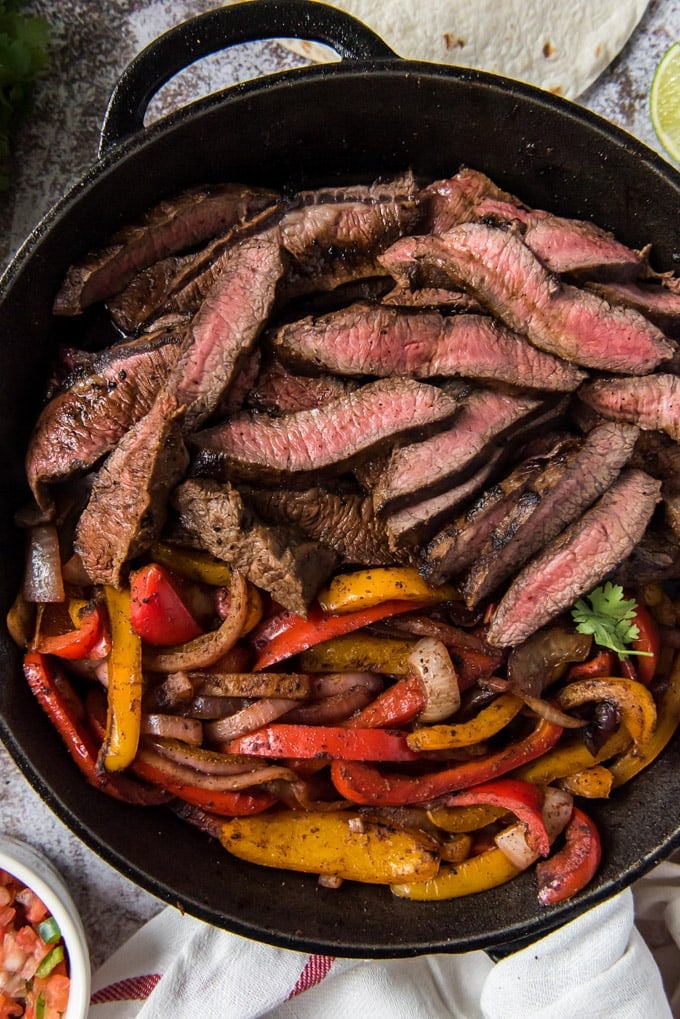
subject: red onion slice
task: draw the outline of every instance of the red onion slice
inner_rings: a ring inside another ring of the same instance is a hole
[[[293,708],[298,706],[298,702],[290,699],[276,698],[263,698],[253,703],[247,707],[225,718],[204,725],[205,736],[208,741],[215,742],[233,739],[259,728],[273,721]]]

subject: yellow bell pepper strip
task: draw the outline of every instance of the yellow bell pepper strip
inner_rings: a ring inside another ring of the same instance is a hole
[[[556,724],[540,719],[532,732],[526,737],[513,743],[494,753],[430,773],[415,776],[383,771],[361,761],[334,761],[331,766],[331,779],[339,794],[352,802],[370,805],[397,806],[420,803],[494,779],[543,754],[559,740],[563,730]]]
[[[511,694],[501,694],[472,719],[466,722],[450,725],[435,725],[417,729],[407,735],[407,741],[412,750],[427,751],[443,750],[468,746],[487,740],[507,725],[519,712],[523,706],[523,700]]]
[[[538,884],[538,899],[543,906],[560,902],[570,898],[588,884],[596,872],[601,860],[601,845],[598,831],[593,821],[578,808],[574,807],[571,819],[565,830],[565,846],[548,859],[537,864],[536,873]]]
[[[220,842],[233,855],[256,864],[290,870],[334,876],[343,879],[375,884],[388,884],[401,881],[426,881],[438,872],[439,858],[435,845],[426,837],[413,831],[397,830],[366,822],[356,825],[346,812],[292,812],[288,811],[259,817],[237,818],[221,825]]]
[[[344,635],[312,647],[301,655],[300,666],[303,671],[314,672],[370,671],[390,675],[404,675],[408,670],[408,657],[416,641],[374,636],[366,633],[359,632]]]
[[[410,750],[402,733],[376,728],[347,728],[339,726],[319,726],[299,724],[273,723],[229,741],[226,750],[228,754],[263,756],[269,758],[285,758],[316,759],[322,756],[337,760],[412,761],[419,760],[419,755]]]
[[[502,817],[508,812],[504,809],[487,805],[476,805],[469,806],[443,806],[439,805],[427,811],[428,818],[438,827],[445,831],[452,833],[463,833],[475,831],[483,828]]]
[[[514,770],[512,776],[541,785],[547,785],[561,778],[577,773],[609,759],[626,750],[632,744],[628,731],[621,727],[607,740],[596,754],[592,754],[581,738],[565,741],[538,758]]]
[[[575,795],[586,798],[608,798],[613,786],[613,776],[611,770],[600,763],[591,767],[567,776],[559,780],[559,787]]]
[[[322,610],[331,613],[343,613],[368,608],[389,600],[405,600],[421,602],[424,606],[461,598],[459,592],[450,584],[435,587],[426,582],[415,567],[388,566],[366,569],[344,574],[336,575],[327,587],[319,593],[318,600]]]
[[[675,659],[667,687],[661,695],[658,702],[656,727],[645,742],[633,747],[610,765],[615,788],[628,781],[645,768],[661,753],[675,733],[680,723],[680,653]]]
[[[423,607],[423,602],[389,600],[365,609],[340,615],[331,615],[324,612],[319,605],[315,604],[310,608],[307,619],[289,612],[286,627],[269,641],[255,663],[254,671],[261,671],[276,663],[308,649],[316,644],[353,631],[385,618]]]
[[[437,876],[425,881],[396,883],[391,885],[391,892],[398,897],[421,901],[440,901],[479,893],[506,883],[516,877],[521,871],[511,863],[500,849],[494,847],[467,859],[453,866],[442,866]]]
[[[526,837],[529,847],[540,855],[547,856],[550,850],[550,842],[542,816],[543,794],[536,785],[512,778],[502,778],[495,781],[482,784],[447,797],[445,805],[453,807],[457,806],[488,805],[501,808],[514,814],[526,827]]]
[[[105,738],[99,753],[99,765],[107,772],[121,771],[133,762],[138,747],[141,723],[143,683],[141,638],[133,632],[130,623],[131,599],[129,589],[118,590],[106,585],[104,591],[111,629],[111,650],[108,661],[108,705]]]
[[[232,573],[231,567],[204,551],[188,549],[164,543],[157,543],[152,546],[150,553],[152,560],[172,570],[188,579],[218,587],[230,585]]]
[[[380,694],[357,714],[348,719],[345,725],[350,728],[400,728],[418,716],[425,706],[425,693],[417,676],[405,676]]]
[[[567,711],[588,702],[605,700],[616,704],[620,712],[622,722],[636,745],[646,742],[653,731],[656,723],[656,704],[650,691],[640,682],[622,677],[598,677],[590,679],[580,680],[568,684],[559,691],[556,698],[561,708]]]
[[[473,842],[471,834],[466,833],[453,833],[439,842],[441,860],[446,863],[455,864],[461,863],[469,857]]]

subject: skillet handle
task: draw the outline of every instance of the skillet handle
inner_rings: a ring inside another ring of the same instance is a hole
[[[144,129],[144,116],[151,98],[172,77],[203,57],[241,43],[280,38],[296,38],[322,42],[332,47],[341,57],[357,60],[394,58],[396,54],[368,27],[343,11],[323,3],[305,0],[251,0],[249,2],[215,9],[190,19],[170,29],[152,42],[136,56],[123,72],[111,94],[100,131],[99,156],[126,138]]]

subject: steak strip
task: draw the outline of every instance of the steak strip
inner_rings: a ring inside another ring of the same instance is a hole
[[[643,429],[663,431],[676,441],[680,441],[680,377],[665,373],[660,373],[643,378],[617,379],[603,379],[587,384],[577,394],[591,409],[604,416],[615,420],[633,423]]]
[[[560,613],[570,607],[578,597],[593,589],[631,553],[642,537],[654,511],[660,492],[660,483],[641,471],[626,469],[596,504],[545,548],[542,553],[529,563],[514,580],[493,614],[486,638],[490,644],[500,647],[516,646]]]

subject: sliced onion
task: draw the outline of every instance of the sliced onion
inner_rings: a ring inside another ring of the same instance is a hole
[[[312,694],[316,697],[325,697],[341,693],[360,686],[365,687],[376,694],[382,691],[384,684],[382,679],[379,675],[369,672],[345,672],[324,674],[313,677],[311,682]]]
[[[148,747],[142,747],[138,751],[137,757],[164,774],[173,781],[215,792],[222,791],[238,791],[276,779],[293,780],[296,776],[291,770],[282,766],[268,765],[258,767],[249,772],[245,772],[233,775],[212,775],[167,759]]]
[[[41,524],[30,529],[28,535],[27,554],[23,588],[23,594],[26,601],[34,603],[56,603],[65,601],[65,596],[60,555],[58,532],[55,524]]]
[[[549,722],[562,726],[564,728],[582,728],[588,725],[586,721],[567,714],[554,704],[541,698],[532,696],[527,694],[518,694],[525,703],[535,714]]]
[[[241,635],[248,611],[247,584],[245,577],[235,571],[232,573],[231,596],[228,615],[216,630],[205,633],[182,645],[157,652],[147,652],[144,656],[144,667],[149,670],[160,672],[176,672],[180,670],[190,670],[212,665],[223,655],[232,648]]]
[[[209,720],[220,719],[231,715],[247,706],[251,703],[250,699],[215,695],[196,694],[187,708],[188,715],[193,718]]]
[[[308,675],[299,673],[212,672],[193,673],[192,678],[198,683],[197,688],[198,693],[203,694],[254,699],[264,697],[280,697],[306,701],[310,697],[312,684]]]
[[[497,834],[494,840],[496,845],[518,870],[525,870],[538,860],[540,854],[529,847],[526,837],[526,826],[519,822]],[[549,786],[545,790],[542,816],[551,845],[568,823],[573,809],[573,797],[564,790]]]
[[[182,765],[213,775],[234,775],[252,771],[254,766],[254,762],[252,756],[226,754],[213,750],[191,746],[174,739],[156,738],[147,738],[144,744],[161,756]]]
[[[419,723],[435,723],[447,719],[459,709],[461,700],[457,675],[447,649],[441,641],[431,637],[424,637],[416,643],[407,660],[409,671],[417,676],[423,687],[426,703],[418,719]]]
[[[204,725],[205,738],[212,742],[232,739],[245,734],[271,722],[298,705],[297,701],[289,699],[277,698],[263,698],[253,703],[232,715]]]
[[[374,698],[374,692],[365,686],[358,686],[342,692],[330,695],[315,702],[296,707],[285,715],[285,721],[297,724],[316,725],[333,725],[345,720],[355,713],[368,705]]]
[[[166,712],[188,704],[194,696],[194,683],[187,673],[180,670],[167,676],[163,681],[148,691],[145,696],[145,705],[150,709]]]
[[[317,882],[320,887],[336,890],[342,886],[343,882],[343,878],[337,875],[324,874],[320,874]]]
[[[184,742],[200,746],[203,740],[203,729],[200,721],[182,716],[153,713],[147,713],[142,715],[141,726],[141,733],[180,740]]]

